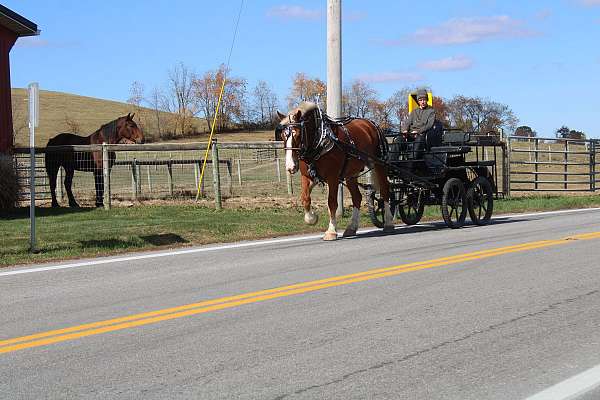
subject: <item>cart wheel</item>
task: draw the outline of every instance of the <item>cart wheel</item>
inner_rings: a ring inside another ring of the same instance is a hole
[[[414,225],[418,223],[422,217],[424,212],[424,202],[422,198],[422,193],[412,192],[406,195],[406,204],[399,203],[398,207],[398,211],[401,219],[406,225]]]
[[[477,225],[486,225],[490,222],[493,210],[493,190],[490,182],[485,176],[477,176],[471,183],[466,193],[469,214],[473,223]]]
[[[443,188],[443,194],[441,206],[441,210],[443,218],[447,226],[454,229],[462,227],[465,221],[467,210],[467,205],[465,189],[462,181],[457,178],[450,178],[445,184]]]
[[[366,194],[368,214],[372,222],[376,227],[380,228],[384,228],[384,201],[376,191],[372,189],[367,189]]]

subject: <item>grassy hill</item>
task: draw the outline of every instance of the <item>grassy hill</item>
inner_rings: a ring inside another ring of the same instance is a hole
[[[82,135],[88,135],[97,130],[101,125],[106,123],[130,112],[136,112],[135,119],[146,135],[155,141],[159,141],[156,117],[154,110],[147,108],[136,109],[133,105],[119,102],[59,92],[40,90],[39,104],[40,108],[40,123],[36,131],[36,146],[45,146],[50,138],[61,132],[76,132]],[[29,146],[29,133],[27,122],[28,115],[27,90],[19,88],[11,89],[13,112],[13,123],[16,133],[15,146]],[[240,132],[219,134],[219,140],[228,141],[267,140],[274,136],[270,130],[260,132]],[[166,112],[161,112],[160,117],[163,130],[167,128],[172,131],[174,115]],[[194,119],[193,125],[196,130],[200,132],[208,131],[206,121],[199,119]],[[208,139],[206,133],[195,137],[173,138],[169,140],[201,141]]]

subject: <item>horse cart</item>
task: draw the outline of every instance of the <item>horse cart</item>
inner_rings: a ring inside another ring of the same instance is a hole
[[[475,225],[484,225],[490,222],[493,210],[493,201],[498,198],[497,163],[496,164],[497,149],[503,145],[495,136],[480,136],[459,130],[444,130],[438,127],[427,134],[421,148],[417,151],[415,142],[408,141],[398,131],[388,130],[383,131],[388,147],[386,160],[376,160],[385,164],[390,188],[390,208],[393,216],[398,217],[407,225],[417,224],[422,217],[426,205],[440,205],[443,219],[449,228],[460,228],[465,224],[467,212]],[[361,185],[366,189],[368,212],[373,223],[378,227],[383,227],[384,215],[384,202],[373,184],[368,183]]]

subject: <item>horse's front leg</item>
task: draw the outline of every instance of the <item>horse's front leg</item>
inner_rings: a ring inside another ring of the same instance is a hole
[[[311,194],[312,190],[316,184],[311,179],[304,175],[301,175],[301,200],[303,205],[304,211],[304,219],[307,224],[312,225],[316,224],[318,220],[318,215],[314,213],[311,207]]]
[[[348,189],[349,189],[352,199],[353,206],[352,217],[343,234],[343,237],[355,236],[358,228],[360,217],[360,209],[362,198],[358,185],[357,178],[352,177],[346,179]]]

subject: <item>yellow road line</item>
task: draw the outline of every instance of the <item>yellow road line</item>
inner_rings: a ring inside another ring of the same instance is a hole
[[[66,341],[88,336],[141,326],[149,324],[238,306],[262,301],[305,293],[338,286],[396,275],[407,272],[431,268],[502,255],[564,244],[568,244],[571,240],[588,240],[600,238],[600,231],[584,234],[576,235],[556,240],[545,240],[451,256],[425,261],[409,263],[396,266],[370,270],[352,274],[339,276],[270,289],[195,303],[159,310],[106,320],[25,336],[8,339],[0,341],[0,354],[35,347]]]

